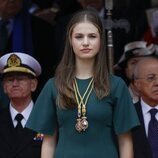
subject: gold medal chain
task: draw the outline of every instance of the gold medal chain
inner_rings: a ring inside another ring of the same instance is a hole
[[[82,111],[82,115],[85,116],[86,114],[86,105],[88,101],[88,100],[93,88],[93,78],[92,78],[89,84],[88,85],[88,86],[84,94],[83,93],[83,98],[81,95],[79,91],[78,85],[76,79],[75,80],[75,87],[74,88],[75,92],[75,96],[79,96],[80,100],[80,103],[78,97],[76,99],[79,106],[80,108],[82,104],[82,109],[81,107]],[[87,94],[86,100],[85,98],[85,102],[84,104],[84,99]],[[88,91],[88,95],[87,93]]]
[[[82,97],[79,91],[78,85],[76,79],[74,81],[73,88],[74,86],[75,96],[78,106],[78,116],[76,126],[75,126],[77,131],[81,132],[83,130],[84,132],[86,128],[87,130],[88,126],[88,123],[86,115],[86,107],[88,100],[93,88],[93,78],[92,78],[88,85],[87,89],[86,90],[83,95]],[[85,101],[84,103],[84,99],[86,95],[87,95],[87,96],[85,100]],[[80,102],[79,100],[80,98]]]

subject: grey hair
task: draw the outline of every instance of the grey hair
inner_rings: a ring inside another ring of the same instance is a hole
[[[139,76],[141,72],[141,66],[146,64],[143,64],[147,61],[153,61],[153,60],[158,62],[158,57],[156,56],[147,56],[145,57],[138,62],[135,66],[135,67],[133,71],[133,76],[132,77],[133,81],[139,78]]]

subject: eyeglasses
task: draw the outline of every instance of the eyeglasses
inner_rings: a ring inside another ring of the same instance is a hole
[[[142,77],[139,78],[136,78],[136,80],[140,79],[144,79],[148,82],[155,82],[158,78],[158,74],[154,74],[150,75],[146,77],[142,78],[144,77],[140,78]]]
[[[5,84],[6,83],[8,85],[12,85],[13,84],[15,80],[20,84],[26,83],[27,80],[28,82],[29,77],[25,76],[7,76],[9,77],[5,77],[3,80]]]

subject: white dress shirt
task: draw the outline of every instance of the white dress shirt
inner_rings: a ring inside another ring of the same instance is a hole
[[[149,111],[153,108],[158,109],[158,105],[154,107],[152,107],[147,104],[141,99],[142,112],[143,114],[145,129],[147,137],[148,135],[148,128],[149,122],[151,118],[150,112]],[[158,112],[155,116],[158,121]]]
[[[22,126],[25,127],[27,121],[33,108],[33,102],[32,100],[29,104],[21,113],[23,116],[24,117],[21,122]],[[14,127],[16,127],[17,123],[17,120],[15,120],[16,115],[19,113],[11,104],[10,102],[9,110],[10,108],[10,112]]]

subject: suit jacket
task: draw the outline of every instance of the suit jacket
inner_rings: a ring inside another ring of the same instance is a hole
[[[133,137],[134,153],[134,158],[152,158],[151,148],[150,147],[147,136],[146,137],[144,122],[142,110],[140,102],[139,102],[135,104],[135,106],[138,116],[140,120],[141,125],[140,127],[133,131]]]
[[[13,125],[13,124],[10,113],[8,108],[7,108],[0,112],[0,158],[40,158],[41,151],[41,147],[42,141],[37,138],[37,133],[29,129],[25,128],[24,128],[23,132],[20,137],[17,134]]]

